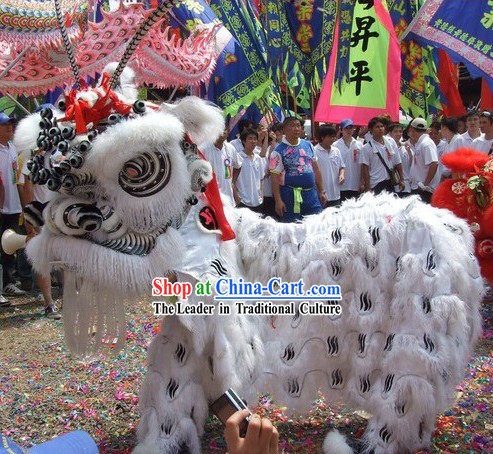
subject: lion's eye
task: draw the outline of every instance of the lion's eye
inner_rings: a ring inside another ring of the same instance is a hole
[[[129,177],[132,178],[136,177],[139,173],[138,170],[132,167],[128,167],[124,169],[124,173]]]
[[[162,190],[168,184],[171,174],[171,163],[168,155],[161,153],[152,151],[150,152],[145,152],[138,156],[126,162],[121,169],[119,177],[119,183],[123,190],[134,197],[145,197],[153,195]]]

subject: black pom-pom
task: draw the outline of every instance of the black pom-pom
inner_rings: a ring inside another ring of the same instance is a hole
[[[203,188],[202,186],[200,190],[203,194],[206,190],[206,187],[204,186]]]
[[[62,182],[63,187],[70,190],[71,189],[75,187],[76,181],[73,175],[66,175]]]
[[[61,161],[59,166],[62,171],[66,172],[70,172],[71,170],[71,166],[67,160]]]
[[[95,140],[96,136],[97,138],[98,132],[97,130],[93,130],[88,133],[88,139],[91,141]]]
[[[58,143],[62,140],[63,140],[61,136],[62,135],[57,135],[53,137],[52,142],[53,140],[53,145],[58,145]]]
[[[39,179],[38,184],[42,185],[46,184],[49,178],[49,173],[47,169],[41,169],[39,172]]]
[[[46,151],[50,149],[51,147],[51,143],[48,139],[44,138],[45,139],[40,140],[38,144],[38,147]]]
[[[58,191],[61,185],[61,180],[57,178],[53,178],[53,177],[48,179],[47,184],[48,189],[52,191]]]
[[[123,118],[120,114],[116,114],[112,113],[108,118],[108,124],[113,125],[119,123]]]
[[[72,153],[68,160],[70,165],[74,168],[79,169],[77,168],[81,168],[84,162],[84,158],[78,153]]]
[[[59,110],[64,111],[66,110],[66,102],[64,98],[62,98],[57,102],[57,106]]]
[[[44,143],[45,139],[46,141],[46,136],[42,134],[41,133],[38,137],[37,142],[36,142],[38,147],[41,148]]]
[[[47,118],[42,118],[40,122],[39,123],[39,127],[44,130],[46,130],[52,127],[52,122]]]
[[[84,140],[80,142],[78,146],[79,151],[84,154],[88,152],[89,152],[92,147],[91,143],[88,141]]]
[[[60,152],[64,154],[68,151],[69,147],[69,143],[66,141],[62,141],[58,143],[58,147],[57,147]]]
[[[40,111],[41,118],[45,118],[49,119],[53,118],[53,111],[49,108],[45,108]]]
[[[58,166],[56,166],[51,169],[52,178],[56,179],[60,179],[63,175],[64,174],[63,170]]]
[[[143,100],[137,100],[133,105],[133,111],[138,114],[142,114],[145,113],[146,109],[146,106]]]
[[[49,137],[53,137],[52,138],[60,134],[61,134],[61,132],[59,128],[55,127],[51,127],[48,132]]]
[[[63,138],[67,140],[71,140],[75,138],[76,134],[76,132],[74,128],[70,127],[64,127],[61,133]]]
[[[33,159],[36,164],[41,168],[44,167],[44,156],[42,155],[36,155]]]

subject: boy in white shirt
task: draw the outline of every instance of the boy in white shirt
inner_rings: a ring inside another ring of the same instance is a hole
[[[445,153],[448,147],[447,142],[442,138],[440,133],[441,125],[439,121],[433,121],[428,131],[428,135],[435,144],[437,148],[437,153],[439,165],[437,172],[439,176],[437,177],[441,180],[441,172],[442,168],[441,161],[442,157]]]
[[[334,143],[334,147],[338,148],[345,165],[345,176],[344,181],[341,186],[341,202],[348,199],[357,197],[360,195],[361,185],[361,167],[359,163],[359,155],[364,145],[353,137],[355,127],[353,121],[350,119],[344,119],[340,125],[342,133],[342,137]]]
[[[466,121],[467,131],[461,135],[461,147],[471,148],[474,140],[481,136],[480,123],[480,115],[478,111],[469,111],[466,116]]]
[[[397,123],[394,123],[389,126],[389,134],[398,146],[398,150],[402,165],[404,185],[403,189],[397,186],[396,185],[395,190],[399,195],[401,197],[405,197],[411,193],[410,184],[410,176],[412,164],[413,160],[412,151],[409,144],[402,144],[401,142],[403,135],[403,128],[401,124]]]
[[[477,138],[473,142],[472,147],[477,150],[485,153],[493,157],[493,116],[492,112],[488,111],[481,112],[480,123],[480,127],[483,135]]]
[[[439,165],[440,177],[442,180],[451,176],[450,170],[444,165],[442,161],[442,157],[446,154],[453,152],[461,147],[461,137],[458,133],[458,122],[456,118],[452,117],[444,117],[441,121],[441,125],[440,134],[442,138],[446,141],[446,146],[444,151],[439,159]]]
[[[231,204],[234,206],[235,202],[233,194],[233,169],[241,169],[242,160],[240,156],[232,145],[226,141],[226,139],[229,131],[225,130],[222,135],[218,138],[214,144],[210,143],[202,145],[201,150],[211,165],[215,174],[219,188],[222,194],[227,197]]]
[[[238,154],[240,154],[244,151],[243,149],[243,145],[241,139],[241,134],[242,134],[244,130],[250,129],[254,129],[255,127],[254,123],[251,120],[247,119],[243,119],[238,122],[238,133],[239,137],[236,138],[229,142],[235,149]]]
[[[1,219],[0,234],[0,238],[7,229],[17,230],[19,226],[19,219],[22,209],[18,189],[20,174],[18,163],[18,157],[15,148],[11,142],[13,135],[13,120],[2,112],[0,112],[0,171],[3,188],[4,200],[1,210],[0,221]],[[7,296],[20,296],[25,295],[25,292],[17,287],[15,283],[14,273],[15,269],[15,256],[6,254],[2,247],[1,254],[3,273],[3,294]],[[9,307],[10,303],[3,298],[0,302],[0,307]]]
[[[328,125],[322,125],[318,128],[317,135],[319,142],[315,147],[315,153],[320,171],[322,175],[323,183],[327,201],[323,208],[325,208],[339,205],[341,200],[341,187],[345,178],[345,165],[338,148],[333,145],[336,139],[336,130],[332,127]]]
[[[241,138],[244,150],[241,154],[242,161],[241,168],[237,170],[238,176],[233,179],[233,191],[235,200],[239,207],[245,207],[249,208],[253,211],[260,213],[263,199],[262,181],[266,174],[266,169],[265,160],[259,154],[255,152],[258,142],[258,134],[256,130],[252,129],[248,129],[243,131]]]
[[[438,172],[438,157],[436,145],[426,132],[427,128],[426,120],[420,118],[416,118],[410,123],[409,136],[414,148],[414,162],[411,177],[411,190],[413,194],[418,194],[424,202],[431,203],[432,194],[438,183],[440,176]]]
[[[400,177],[400,181],[401,191],[404,186],[404,181],[401,161],[398,150],[394,150],[392,143],[384,136],[385,132],[385,126],[381,118],[375,117],[369,121],[368,127],[371,137],[368,143],[362,148],[359,159],[361,170],[362,186],[365,192],[370,190],[377,194],[386,191],[392,193],[394,192],[394,186],[391,181],[390,173],[395,167]]]

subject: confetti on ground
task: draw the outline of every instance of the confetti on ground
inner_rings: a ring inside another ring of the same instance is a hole
[[[62,323],[45,319],[38,315],[39,308],[27,300],[19,300],[14,311],[0,310],[0,425],[2,432],[16,441],[19,445],[27,447],[44,442],[57,435],[79,429],[87,431],[98,443],[101,453],[123,454],[130,453],[135,443],[135,432],[138,421],[138,394],[146,369],[146,351],[150,341],[159,329],[159,320],[152,316],[151,304],[142,302],[127,309],[128,330],[126,348],[116,358],[85,361],[76,361],[67,354],[64,343]],[[493,301],[483,303],[484,335],[466,371],[465,380],[458,388],[454,407],[439,418],[432,442],[432,453],[478,453],[493,452]],[[282,408],[274,405],[268,397],[262,397],[256,410],[272,419],[279,428],[282,448],[289,453],[320,452],[320,448],[328,428],[336,427],[353,440],[358,440],[363,433],[368,416],[361,412],[353,412],[341,407],[328,407],[322,397],[317,400],[312,411],[304,417],[289,420]],[[222,453],[226,451],[220,423],[213,417],[207,423],[202,445],[204,454]]]

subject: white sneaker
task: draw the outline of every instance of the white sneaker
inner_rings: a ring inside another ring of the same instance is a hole
[[[0,294],[0,307],[10,307],[11,305],[11,304],[4,296]]]
[[[3,290],[3,294],[9,296],[22,296],[27,295],[25,291],[18,288],[15,284],[11,283],[5,286]]]

